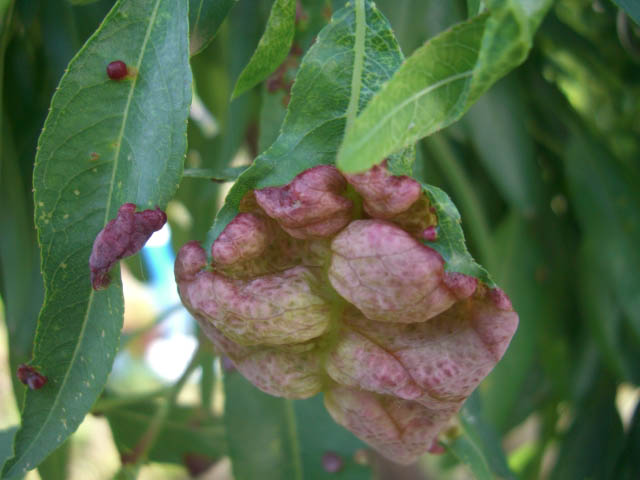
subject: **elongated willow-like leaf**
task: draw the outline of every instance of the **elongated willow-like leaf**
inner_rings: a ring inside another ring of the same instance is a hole
[[[344,131],[347,111],[353,91],[352,82],[358,85],[358,104],[361,109],[400,65],[403,57],[387,20],[371,1],[358,0],[356,6],[362,3],[361,30],[361,39],[356,42],[356,9],[353,3],[335,13],[332,20],[319,34],[316,42],[304,57],[292,89],[291,101],[279,136],[271,147],[257,158],[252,165],[238,179],[226,198],[225,203],[208,235],[207,244],[211,245],[223,229],[238,214],[238,207],[243,196],[253,189],[286,184],[302,171],[319,164],[332,164]],[[362,62],[358,81],[353,82],[355,62]],[[356,49],[357,42],[362,48]]]
[[[531,46],[532,36],[550,4],[550,0],[540,0],[528,2],[496,0],[487,2],[489,11],[457,25],[434,38],[413,53],[391,79],[373,99],[347,132],[338,154],[337,167],[348,172],[363,171],[378,163],[387,156],[453,123],[497,80],[524,60]]]
[[[621,8],[640,26],[640,4],[635,0],[612,0]]]
[[[295,31],[295,22],[296,4],[295,0],[275,0],[272,7],[265,31],[255,51],[248,64],[241,73],[237,81],[232,97],[236,97],[253,87],[262,81],[278,67],[287,56],[292,43]]]
[[[229,372],[224,376],[225,394],[226,398],[224,419],[226,428],[229,455],[232,461],[234,478],[238,480],[251,480],[255,478],[267,478],[275,480],[300,480],[304,479],[300,454],[300,447],[297,431],[296,420],[292,400],[274,397],[259,391],[237,372]]]
[[[205,49],[213,39],[224,20],[237,0],[189,0],[189,17],[190,39],[190,51],[191,55],[195,55]]]
[[[4,465],[3,476],[12,477],[33,468],[76,429],[102,390],[117,350],[123,310],[121,283],[116,281],[106,290],[96,292],[91,289],[88,260],[95,237],[123,203],[132,202],[143,208],[164,207],[173,194],[181,176],[186,143],[186,123],[191,94],[191,75],[189,67],[187,3],[170,0],[122,0],[115,5],[101,26],[71,62],[52,101],[51,110],[40,138],[34,173],[36,220],[42,252],[42,269],[46,291],[44,306],[40,314],[32,364],[49,378],[42,389],[28,392],[22,415],[22,426],[15,438],[15,456]],[[129,64],[129,76],[119,81],[110,80],[105,71],[106,64],[118,59]]]

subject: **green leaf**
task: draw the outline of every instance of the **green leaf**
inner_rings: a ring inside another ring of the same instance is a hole
[[[476,262],[466,248],[464,235],[461,225],[461,217],[456,207],[446,193],[437,187],[423,183],[422,186],[436,212],[438,220],[438,234],[436,242],[426,242],[426,244],[440,253],[445,261],[445,270],[462,273],[472,276],[481,280],[491,287],[496,286],[486,270]]]
[[[212,463],[218,460],[227,453],[224,427],[221,419],[212,418],[202,410],[179,406],[174,406],[160,429],[155,441],[148,455],[150,461],[184,465],[185,459],[192,455],[207,459]],[[133,451],[156,414],[157,408],[152,402],[141,402],[107,410],[105,414],[111,428],[117,449],[122,454],[129,454]]]
[[[13,439],[18,427],[12,427],[4,430],[0,430],[0,466],[2,466],[7,459],[12,456],[12,449]]]
[[[237,372],[231,372],[224,375],[225,399],[225,408],[224,419],[227,435],[229,454],[232,461],[234,478],[238,480],[252,480],[258,478],[267,478],[271,480],[300,480],[304,479],[302,467],[293,401],[268,395],[258,390]]]
[[[583,403],[577,410],[569,430],[559,444],[559,451],[557,461],[549,478],[555,480],[609,479],[616,478],[613,474],[617,460],[624,447],[624,436],[623,427],[616,408],[615,401],[616,386],[612,379],[608,378],[601,374],[597,376]]]
[[[631,424],[626,436],[625,447],[619,457],[614,478],[621,480],[632,480],[640,478],[640,447],[640,404],[638,404],[635,409]]]
[[[250,89],[262,81],[277,68],[288,55],[293,40],[295,28],[296,0],[274,0],[265,31],[254,53],[245,69],[241,72],[233,92],[232,99],[236,97]]]
[[[640,25],[640,4],[635,0],[611,0],[621,8],[634,20],[637,25]]]
[[[191,55],[196,55],[206,48],[215,36],[218,30],[237,0],[189,0],[190,51]]]
[[[320,164],[332,164],[344,131],[346,113],[350,98],[355,54],[355,12],[352,4],[335,13],[332,20],[319,34],[316,42],[304,57],[292,89],[291,99],[280,135],[269,149],[256,158],[252,166],[241,175],[229,193],[207,237],[207,245],[211,245],[223,229],[238,214],[238,207],[243,196],[253,189],[289,183],[299,172]],[[370,2],[366,2],[364,41],[365,51],[362,78],[362,88],[358,99],[361,108],[400,65],[403,58],[388,22],[377,8]]]
[[[370,467],[358,464],[354,459],[354,454],[359,450],[368,448],[365,444],[350,432],[333,421],[324,406],[321,394],[306,400],[297,400],[293,402],[297,419],[298,435],[300,442],[300,453],[306,480],[369,480],[373,476]],[[324,470],[322,463],[322,457],[327,452],[335,452],[343,461],[343,466],[339,472],[331,473]]]
[[[510,471],[500,442],[500,438],[484,419],[479,394],[476,390],[467,400],[460,412],[459,416],[463,432],[463,434],[446,447],[464,463],[468,466],[478,479],[515,479],[515,475]]]
[[[467,5],[467,15],[468,17],[472,17],[477,15],[480,13],[482,6],[482,0],[468,0],[466,1]]]
[[[66,480],[68,477],[68,469],[70,457],[70,439],[65,442],[52,453],[38,466],[38,470],[41,480]]]
[[[533,143],[527,131],[526,125],[527,113],[522,100],[518,95],[515,78],[508,77],[498,83],[477,101],[467,113],[466,118],[474,146],[480,160],[507,202],[527,217],[531,217],[542,203],[541,188],[542,179],[540,170],[537,168]]]
[[[40,138],[34,173],[36,220],[42,252],[42,267],[46,291],[45,303],[40,315],[32,364],[50,379],[43,389],[28,392],[22,416],[22,426],[15,438],[15,457],[4,466],[3,475],[12,476],[33,468],[76,429],[102,390],[118,346],[123,306],[121,286],[117,278],[107,290],[95,292],[90,287],[88,258],[96,235],[125,202],[134,202],[141,208],[166,205],[179,183],[185,149],[185,128],[191,93],[191,76],[188,62],[187,3],[165,0],[122,0],[116,4],[101,26],[71,62],[52,101],[51,109]],[[105,66],[114,59],[121,59],[136,71],[133,78],[114,81],[106,77]]]
[[[597,262],[604,268],[599,283],[610,288],[628,321],[631,331],[636,341],[640,343],[640,278],[637,274],[640,270],[640,209],[640,192],[637,187],[640,183],[640,172],[634,167],[628,167],[617,160],[602,146],[575,129],[568,146],[565,158],[565,167],[572,201],[577,213],[578,219],[590,241],[595,245],[599,244]]]
[[[340,169],[350,172],[363,171],[378,163],[384,158],[453,123],[497,80],[524,60],[531,46],[533,34],[551,2],[547,0],[522,3],[517,1],[496,0],[487,2],[490,14],[486,13],[459,24],[432,39],[412,54],[391,79],[375,96],[348,131],[338,154],[337,165]]]

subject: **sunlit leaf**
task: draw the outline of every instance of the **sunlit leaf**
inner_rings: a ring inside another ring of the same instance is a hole
[[[292,89],[291,99],[281,132],[274,144],[257,158],[249,169],[241,175],[227,196],[224,205],[207,237],[207,244],[212,244],[219,234],[238,212],[238,206],[243,196],[252,189],[288,183],[300,172],[315,165],[333,163],[345,127],[345,117],[351,96],[352,77],[355,54],[355,13],[353,4],[335,13],[332,20],[319,34],[317,40],[304,57]],[[365,105],[371,97],[399,66],[402,60],[402,56],[389,24],[379,10],[366,1],[366,28],[363,33],[365,50],[361,92],[359,96],[360,106]]]
[[[45,303],[40,315],[32,364],[50,379],[43,389],[28,392],[22,415],[22,426],[15,438],[15,457],[7,462],[2,473],[11,476],[32,469],[76,429],[102,390],[117,350],[123,308],[122,291],[117,277],[109,289],[97,293],[91,289],[87,262],[95,236],[123,203],[132,202],[143,208],[165,205],[174,192],[180,177],[185,149],[185,126],[191,94],[188,49],[187,5],[182,2],[122,0],[110,12],[100,28],[71,62],[55,96],[40,139],[34,174],[36,218],[42,255],[42,267],[46,290]],[[110,80],[105,73],[106,64],[117,59],[125,61],[130,67],[130,76],[120,81]]]
[[[340,169],[351,172],[365,170],[389,155],[453,123],[497,80],[524,60],[531,46],[533,33],[550,5],[550,0],[541,0],[524,4],[514,1],[496,0],[487,2],[490,11],[457,25],[432,39],[412,54],[367,106],[346,134],[338,155],[337,164]]]

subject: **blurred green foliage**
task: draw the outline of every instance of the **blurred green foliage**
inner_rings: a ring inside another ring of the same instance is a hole
[[[563,0],[556,2],[539,29],[527,61],[481,97],[462,120],[419,143],[415,170],[422,180],[446,190],[460,210],[469,249],[511,298],[521,323],[509,351],[464,410],[460,427],[485,450],[482,462],[503,445],[512,474],[521,479],[636,479],[640,473],[640,408],[629,410],[619,406],[638,401],[640,376],[640,75],[640,26],[634,22],[638,11],[633,1]],[[72,2],[65,0],[0,1],[1,106],[0,153],[0,287],[9,339],[10,371],[29,359],[43,293],[33,216],[32,175],[36,144],[55,89],[69,61],[99,25],[114,1]],[[261,85],[230,102],[235,82],[251,57],[265,28],[272,2],[267,0],[240,0],[236,3],[222,1],[212,15],[232,9],[211,43],[191,59],[195,91],[207,118],[192,112],[185,167],[221,172],[238,158],[253,159],[274,141],[285,113],[286,93]],[[388,18],[406,56],[431,37],[478,10],[482,1],[378,0],[378,7]],[[212,351],[203,366],[201,404],[171,411],[157,441],[173,436],[171,427],[199,454],[208,447],[209,431],[221,442],[208,460],[240,446],[242,441],[221,434],[222,422],[209,408],[217,377],[211,368]],[[220,183],[187,176],[168,209],[175,247],[193,238],[203,240],[220,205]],[[245,405],[231,405],[241,414],[269,416],[260,435],[287,435],[286,442],[315,437],[301,422],[318,422],[321,405],[273,402],[273,413],[250,411],[251,397]],[[124,454],[134,448],[139,437],[153,422],[153,402],[141,403],[137,397],[108,412],[116,444]],[[329,17],[344,1],[300,0],[294,44],[305,52]],[[401,470],[368,460],[389,478],[455,478],[460,467],[455,455],[448,453],[438,459],[425,458],[416,470]],[[355,479],[371,473],[353,461],[357,440],[337,437],[334,449],[345,456]],[[56,478],[74,458],[65,450],[57,452],[41,468],[42,478]],[[313,461],[327,445],[308,443],[301,456],[310,478],[323,478],[320,464]],[[499,479],[511,475],[498,454],[494,464],[478,464],[473,473]],[[150,460],[189,464],[171,448],[154,448]],[[13,429],[0,431],[0,466],[9,453]],[[460,456],[477,454],[478,444],[459,445]],[[25,389],[13,378],[15,400],[21,405]],[[292,80],[298,66],[294,57],[283,74]],[[229,375],[230,388],[244,389],[241,379]],[[256,471],[249,454],[245,472]],[[329,427],[322,438],[338,435]],[[287,425],[295,413],[298,426]]]

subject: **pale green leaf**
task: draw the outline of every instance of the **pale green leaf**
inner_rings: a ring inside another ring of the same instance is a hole
[[[236,97],[250,89],[262,81],[278,67],[286,57],[289,52],[295,32],[295,24],[296,4],[295,0],[274,0],[265,31],[255,51],[248,64],[240,74],[233,92],[232,98]]]
[[[22,426],[15,438],[15,457],[5,464],[3,475],[10,476],[21,474],[35,467],[76,429],[102,390],[118,347],[123,307],[122,290],[116,269],[112,286],[98,293],[91,289],[88,260],[95,237],[123,203],[134,202],[141,208],[164,207],[175,191],[181,175],[186,142],[186,123],[191,95],[191,76],[188,61],[188,24],[186,3],[167,0],[122,0],[115,5],[99,29],[72,60],[52,101],[51,108],[39,141],[34,173],[35,215],[42,255],[42,269],[46,290],[45,303],[40,314],[32,364],[48,377],[48,383],[40,390],[28,392],[22,415]],[[119,81],[109,80],[105,70],[107,63],[117,59],[125,61],[131,69],[132,77]]]
[[[457,25],[432,39],[413,53],[358,117],[353,126],[346,134],[338,155],[337,166],[347,172],[363,171],[378,163],[384,158],[453,123],[497,80],[524,60],[531,46],[532,36],[551,2],[547,0],[523,2],[497,0],[488,3],[489,11]]]
[[[238,214],[238,207],[243,196],[253,189],[288,183],[299,173],[316,165],[333,163],[344,131],[346,114],[350,99],[355,57],[355,44],[356,16],[352,4],[335,13],[332,20],[319,34],[317,40],[304,57],[292,89],[291,101],[279,136],[271,147],[255,159],[251,167],[242,174],[229,193],[207,237],[207,245],[211,245],[223,229]],[[403,58],[388,21],[371,2],[365,2],[364,57],[359,104],[362,109],[384,82],[388,80],[401,63]]]

